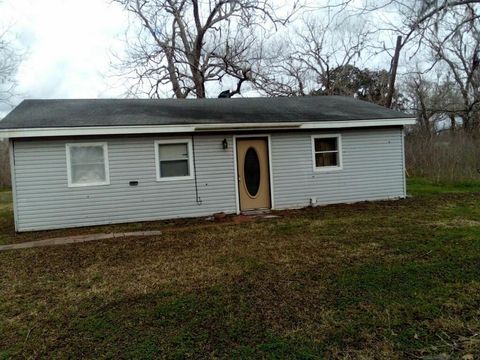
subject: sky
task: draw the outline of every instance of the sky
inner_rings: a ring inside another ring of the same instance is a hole
[[[129,23],[128,13],[118,5],[109,0],[0,0],[0,30],[7,27],[15,45],[24,54],[16,77],[18,85],[16,89],[17,95],[11,100],[11,104],[0,104],[0,119],[24,98],[112,98],[124,96],[126,90],[125,83],[115,75],[111,63],[116,61],[113,54],[122,55],[126,47],[124,39]],[[274,0],[281,4],[287,0]],[[317,5],[319,0],[310,0]],[[221,86],[228,88],[228,83]]]
[[[128,23],[127,13],[118,5],[103,0],[5,0],[0,0],[0,25],[7,26],[16,46],[24,55],[17,74],[18,85],[16,89],[18,96],[11,100],[14,106],[23,98],[80,98],[117,97],[122,95],[125,90],[113,76],[110,65],[113,53],[121,54],[124,48],[124,36]],[[11,105],[0,105],[0,116],[8,112]]]
[[[117,4],[109,0],[0,0],[0,30],[6,28],[16,47],[24,55],[16,77],[17,82],[16,95],[8,104],[0,103],[0,119],[24,98],[107,98],[124,97],[126,90],[125,81],[118,77],[111,64],[117,61],[114,54],[121,56],[126,48],[125,35],[129,25],[128,13]]]

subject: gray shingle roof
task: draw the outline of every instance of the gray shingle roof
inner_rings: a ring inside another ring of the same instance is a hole
[[[214,124],[219,123],[263,123],[308,121],[309,122],[405,118],[410,117],[405,114],[363,101],[345,97],[333,96],[320,96],[316,97],[270,98],[195,99],[185,100],[167,99],[163,100],[147,99],[93,99],[49,100],[25,100],[4,118],[0,123],[0,129],[13,129],[67,127],[111,126],[152,125]]]

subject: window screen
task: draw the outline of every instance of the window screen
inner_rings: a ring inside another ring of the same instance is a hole
[[[338,137],[332,137],[330,138],[315,138],[314,141],[315,166],[318,168],[327,167],[335,167],[339,166],[339,160]]]
[[[106,144],[90,144],[86,145],[78,144],[73,145],[71,144],[66,146],[69,157],[70,175],[69,179],[70,185],[98,185],[108,183],[108,179],[106,159]]]
[[[173,144],[158,144],[159,172],[161,178],[176,177],[185,177],[190,176],[189,161],[189,156],[188,143],[177,143]]]

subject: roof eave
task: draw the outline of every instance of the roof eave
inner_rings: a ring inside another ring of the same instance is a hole
[[[74,127],[40,128],[10,129],[0,129],[0,138],[50,137],[71,136],[108,135],[157,134],[182,133],[190,133],[210,131],[233,131],[237,130],[242,131],[251,130],[306,129],[328,129],[351,128],[412,125],[416,123],[416,118],[398,118],[392,119],[351,120],[333,121],[303,122],[283,122],[261,123],[239,123],[205,124],[169,125],[116,126]]]

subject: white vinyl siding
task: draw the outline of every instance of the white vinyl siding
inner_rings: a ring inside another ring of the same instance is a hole
[[[387,128],[355,129],[342,131],[341,135],[342,165],[342,171],[315,172],[311,138],[314,135],[331,136],[337,134],[329,131],[309,133],[284,133],[272,136],[272,167],[275,195],[275,208],[280,209],[309,206],[311,198],[315,200],[314,205],[321,205],[338,203],[400,198],[405,196],[404,183],[403,177],[404,173],[402,141],[402,129],[398,127]]]
[[[234,161],[232,135],[196,135],[192,144],[195,151],[195,169],[190,174],[197,177],[183,181],[157,181],[154,141],[166,140],[174,142],[186,141],[184,137],[137,136],[121,137],[87,138],[82,140],[48,139],[20,139],[14,141],[14,171],[17,217],[17,230],[22,231],[60,228],[185,217],[206,216],[217,212],[236,213],[236,203]],[[339,131],[270,132],[271,150],[271,168],[275,208],[280,209],[308,206],[312,197],[317,205],[404,197],[404,172],[402,148],[402,130],[399,126],[389,128],[351,129],[341,131],[342,171],[315,172],[312,151],[312,136],[335,135]],[[108,158],[110,178],[110,186],[67,187],[66,158],[65,144],[108,141]],[[223,150],[222,142],[226,137],[229,147]],[[130,186],[130,182],[138,182],[137,186]]]
[[[15,140],[15,171],[18,194],[17,200],[19,220],[17,230],[22,231],[48,229],[175,218],[205,216],[218,212],[232,213],[236,212],[233,167],[233,150],[231,137],[223,135],[213,136],[195,136],[196,171],[198,193],[201,203],[197,203],[194,179],[178,181],[156,181],[154,142],[160,138],[151,136],[104,138],[97,141],[108,142],[110,177],[110,186],[67,187],[66,159],[65,144],[73,141],[56,139]],[[224,150],[221,143],[225,137],[229,143],[229,148]],[[130,186],[130,181],[138,181],[138,185]],[[176,140],[170,136],[168,140]]]

